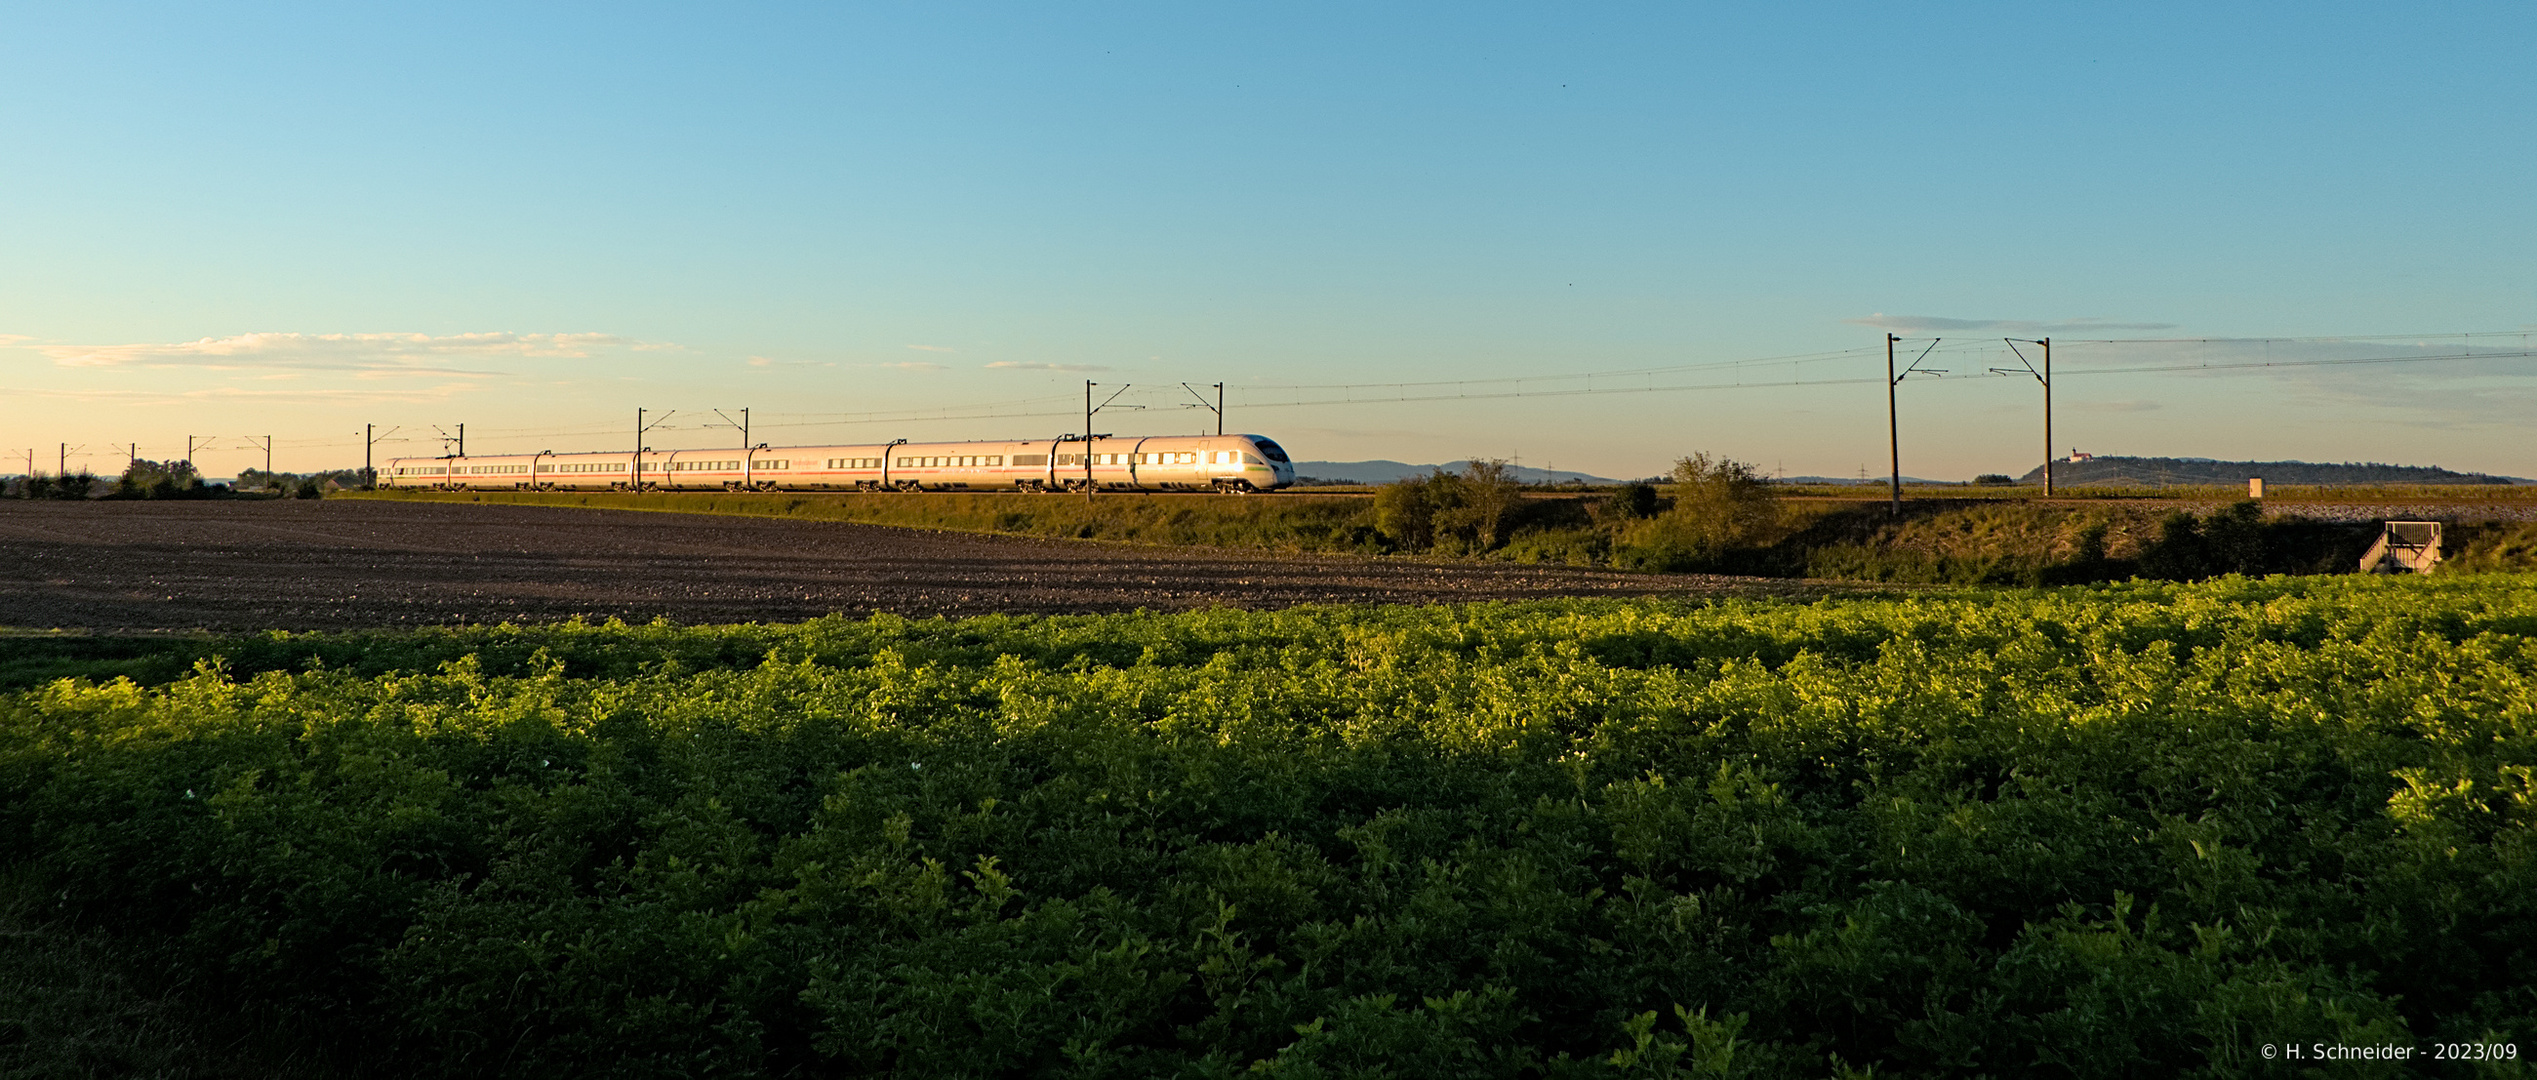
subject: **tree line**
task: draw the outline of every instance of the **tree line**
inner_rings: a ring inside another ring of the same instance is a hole
[[[291,497],[305,499],[321,498],[328,486],[343,488],[363,486],[363,470],[345,469],[303,474],[253,469],[242,470],[234,483],[208,483],[191,461],[133,459],[123,473],[108,482],[87,470],[61,476],[25,476],[6,481],[6,494],[13,498],[69,500],[102,499],[146,500]]]

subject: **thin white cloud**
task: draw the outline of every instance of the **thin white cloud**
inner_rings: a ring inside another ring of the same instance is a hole
[[[836,366],[834,362],[796,359],[777,359],[752,355],[746,362],[752,367],[831,367]]]
[[[959,350],[952,347],[921,344],[908,344],[907,348],[920,351],[947,353],[955,353]]]
[[[250,389],[238,387],[216,387],[185,391],[37,388],[0,388],[0,393],[13,397],[140,407],[225,402],[252,402],[262,404],[304,404],[347,405],[439,402],[480,390],[478,383],[449,383],[436,386],[393,389]]]
[[[2147,331],[2172,329],[2177,324],[2139,322],[2131,323],[2095,318],[2083,318],[2055,321],[1973,319],[1876,313],[1869,316],[1844,319],[1846,323],[1899,331],[1931,332],[1936,331],[1979,331],[2015,334],[2045,334],[2114,331]]]
[[[36,340],[32,337],[27,335],[0,334],[0,347],[6,347],[29,341]]]
[[[1081,365],[1010,361],[998,361],[984,365],[987,369],[1032,370],[1087,373],[1109,371],[1109,367],[1097,365]]]
[[[296,333],[252,333],[186,342],[109,345],[43,345],[31,347],[62,367],[194,368],[211,370],[288,369],[364,372],[403,375],[477,375],[492,373],[446,366],[452,361],[482,361],[503,358],[582,358],[602,349],[664,347],[603,333],[528,334],[489,332],[437,336],[417,333],[306,334]]]
[[[911,371],[933,371],[946,370],[945,365],[931,362],[919,361],[886,363],[872,366]]]

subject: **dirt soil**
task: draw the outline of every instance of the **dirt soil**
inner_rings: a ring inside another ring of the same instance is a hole
[[[0,628],[18,630],[155,631],[328,630],[461,623],[557,621],[575,616],[702,623],[799,620],[829,614],[1080,613],[1220,605],[1259,608],[1330,602],[1439,602],[1579,596],[1815,596],[1827,587],[1779,580],[1193,549],[1169,549],[924,531],[852,524],[568,508],[329,500],[206,502],[0,502]]]

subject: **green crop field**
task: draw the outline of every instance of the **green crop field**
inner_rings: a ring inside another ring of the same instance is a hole
[[[79,660],[54,641],[21,643],[0,708],[0,856],[16,919],[129,966],[136,995],[171,994],[196,1031],[265,1030],[311,1076],[920,1076],[2265,1076],[2318,1067],[2266,1057],[2275,1044],[2413,1048],[2410,1060],[2343,1062],[2318,1075],[2519,1075],[2537,1025],[2537,575],[2269,578],[1784,604],[1615,601],[680,628],[581,625],[183,643]],[[75,1039],[24,1021],[0,1036],[0,1062]],[[2428,1060],[2465,1043],[2502,1062]]]

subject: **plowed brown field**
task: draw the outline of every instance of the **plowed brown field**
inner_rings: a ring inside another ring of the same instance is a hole
[[[1636,596],[1813,595],[1819,587],[1766,579],[1634,574],[1567,568],[1134,547],[790,520],[537,507],[330,500],[250,502],[0,502],[0,628],[110,631],[328,629],[614,617],[685,622],[790,621],[830,614],[1075,613],[1210,606],[1271,607],[1324,602],[1439,602],[1591,595]]]

